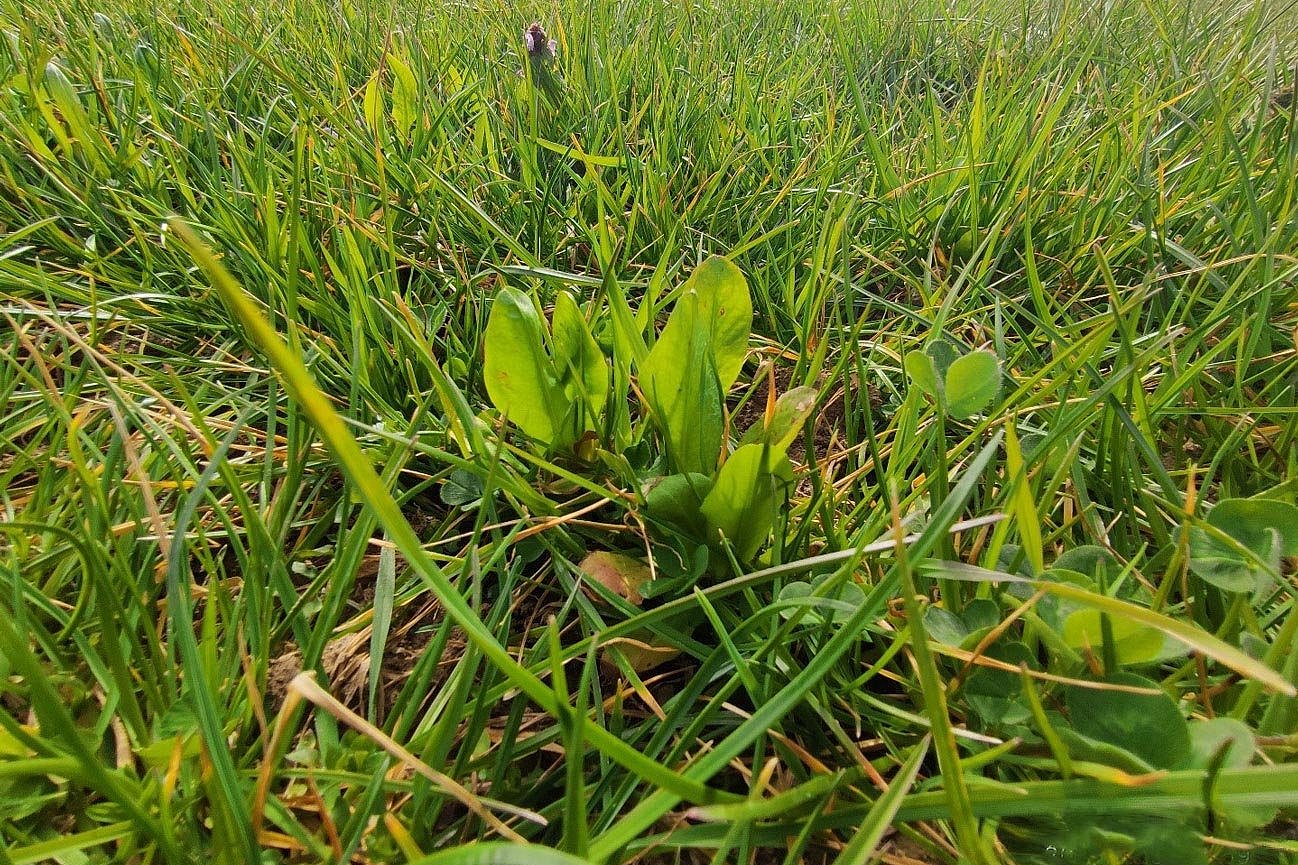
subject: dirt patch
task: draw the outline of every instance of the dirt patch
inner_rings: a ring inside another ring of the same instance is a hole
[[[381,720],[390,708],[426,650],[431,638],[431,627],[442,618],[434,603],[409,604],[394,611],[392,624],[379,671],[379,685],[376,697],[378,705],[377,717]],[[356,631],[339,635],[326,645],[321,658],[321,667],[326,676],[328,690],[349,708],[361,715],[367,714],[371,652],[372,626],[367,625]],[[268,664],[266,698],[273,711],[282,705],[289,683],[302,669],[302,656],[299,648],[290,644]],[[465,641],[453,634],[430,682],[430,691],[442,682],[461,655]]]
[[[1280,817],[1267,826],[1263,833],[1266,837],[1279,840],[1293,841],[1298,840],[1298,819],[1287,817]]]
[[[266,689],[266,697],[271,709],[277,713],[283,702],[289,685],[293,679],[302,670],[302,657],[295,647],[292,647],[269,661],[268,667]]]
[[[1294,101],[1295,87],[1291,85],[1275,92],[1271,98],[1271,103],[1273,110],[1277,113],[1282,113],[1289,110],[1292,106]]]

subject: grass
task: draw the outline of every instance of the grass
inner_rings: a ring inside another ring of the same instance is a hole
[[[1293,8],[1283,5],[965,1],[910,9],[898,4],[559,2],[537,9],[388,1],[233,6],[193,0],[165,8],[128,0],[100,9],[59,1],[0,9],[0,579],[0,861],[749,862],[1285,862],[1298,853],[1298,614],[1286,511],[1298,493],[1298,152]],[[481,377],[483,329],[500,285],[527,290],[544,308],[568,290],[605,347],[636,329],[650,343],[684,278],[711,253],[727,256],[746,274],[755,309],[749,359],[729,398],[734,422],[761,416],[769,385],[817,387],[819,407],[795,446],[797,484],[756,561],[714,556],[705,574],[684,580],[671,534],[646,516],[633,478],[662,473],[662,440],[633,396],[590,461],[538,448],[492,411]],[[1000,393],[967,420],[947,415],[907,376],[906,355],[942,346],[997,356]],[[583,583],[579,562],[595,549],[652,557],[670,588],[636,606]],[[536,19],[559,44],[554,64],[528,64],[521,34]],[[1205,570],[1208,548],[1258,575],[1244,590]],[[632,662],[644,642],[680,653],[652,669]],[[1233,522],[1214,506],[1250,498]]]

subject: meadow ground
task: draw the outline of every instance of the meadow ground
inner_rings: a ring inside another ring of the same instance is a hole
[[[1293,562],[1298,551],[1296,26],[1290,5],[1152,0],[933,3],[559,0],[542,6],[351,0],[4,3],[0,70],[0,862],[273,862],[1283,862],[1298,856],[1298,627]],[[602,583],[581,562],[599,551],[621,554]]]

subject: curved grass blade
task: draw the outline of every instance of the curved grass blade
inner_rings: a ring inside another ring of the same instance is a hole
[[[589,865],[589,861],[560,851],[536,845],[498,843],[475,843],[438,852],[413,861],[409,865]]]
[[[132,821],[123,821],[72,834],[66,835],[20,847],[12,847],[3,853],[10,865],[23,865],[52,861],[74,861],[83,857],[90,859],[85,852],[88,848],[110,843],[127,837],[133,829]]]
[[[839,787],[849,776],[837,771],[837,773],[816,776],[804,783],[773,796],[739,803],[727,803],[690,809],[686,816],[693,819],[715,822],[753,821],[780,815],[801,807],[827,795]]]
[[[922,763],[928,752],[931,739],[926,736],[899,771],[887,789],[871,807],[857,833],[842,851],[836,861],[837,865],[866,865],[914,783]]]
[[[1296,693],[1295,686],[1269,667],[1227,643],[1189,623],[1178,621],[1141,606],[1092,592],[1078,586],[1059,582],[1037,581],[1034,586],[1050,593],[1100,610],[1111,615],[1154,628],[1242,675],[1255,680],[1279,693],[1293,697]]]
[[[1037,781],[1014,784],[982,783],[969,789],[969,798],[976,818],[1024,818],[1047,816],[1193,814],[1204,806],[1203,785],[1210,773],[1202,770],[1184,770],[1162,773],[1139,785],[1122,785],[1091,779]],[[1283,764],[1220,770],[1213,791],[1214,802],[1226,807],[1293,807],[1298,804],[1298,765]],[[703,824],[636,839],[625,848],[632,852],[647,848],[681,848],[717,846],[725,838],[725,824]],[[950,818],[945,790],[933,790],[905,795],[892,820],[894,824]],[[812,820],[815,831],[851,829],[864,824],[875,804],[843,807]],[[751,826],[751,839],[754,844],[779,845],[805,827],[797,821],[774,821]]]
[[[215,789],[219,791],[224,814],[232,821],[233,841],[240,846],[247,861],[257,861],[259,849],[253,824],[245,803],[233,758],[226,744],[216,698],[205,685],[210,679],[194,632],[192,604],[188,580],[181,577],[189,562],[185,536],[209,485],[218,473],[230,449],[245,427],[245,416],[240,416],[219,444],[208,464],[177,512],[166,579],[171,636],[177,648],[201,734],[216,780]]]

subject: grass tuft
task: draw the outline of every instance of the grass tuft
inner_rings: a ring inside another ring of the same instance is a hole
[[[1298,818],[1298,595],[1298,163],[1294,10],[1285,5],[965,1],[909,7],[871,2],[555,3],[543,10],[484,5],[299,0],[271,7],[120,2],[98,10],[59,0],[40,6],[0,3],[0,707],[0,860],[20,862],[807,862],[1289,862]],[[752,295],[752,338],[722,419],[730,446],[797,413],[776,395],[810,387],[815,406],[789,446],[794,472],[756,554],[686,532],[652,503],[673,462],[638,377],[688,276],[713,254],[736,264]],[[600,396],[601,409],[574,445],[544,448],[493,408],[483,377],[487,321],[505,285],[563,326],[543,335],[552,374]],[[599,550],[643,560],[652,579],[625,593],[589,579],[581,562]],[[536,20],[545,36],[529,55],[523,32]]]

